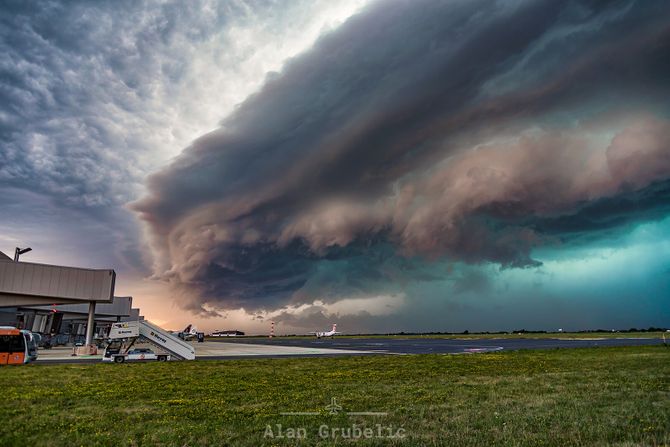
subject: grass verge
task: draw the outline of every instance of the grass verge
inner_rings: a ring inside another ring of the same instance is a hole
[[[81,445],[249,445],[511,445],[670,445],[670,348],[650,347],[538,350],[471,355],[366,356],[330,358],[258,359],[254,360],[128,364],[36,365],[0,368],[0,385],[4,399],[0,412],[0,445],[62,446]],[[349,412],[383,412],[387,415],[353,415]],[[310,415],[282,415],[285,411],[315,413]]]

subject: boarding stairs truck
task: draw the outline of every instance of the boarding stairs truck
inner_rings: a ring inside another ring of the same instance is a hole
[[[182,360],[195,360],[195,349],[191,344],[173,335],[169,332],[145,320],[114,323],[112,325],[108,334],[109,343],[103,355],[103,361],[113,361],[119,364],[130,359],[129,353],[136,342],[146,342],[158,348],[162,352],[150,357],[160,361],[165,361],[173,359]]]

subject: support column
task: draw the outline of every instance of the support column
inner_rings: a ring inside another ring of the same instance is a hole
[[[89,304],[88,318],[87,323],[86,334],[86,338],[85,345],[90,346],[93,342],[94,326],[95,322],[94,317],[95,319],[95,310],[96,304],[93,300]]]

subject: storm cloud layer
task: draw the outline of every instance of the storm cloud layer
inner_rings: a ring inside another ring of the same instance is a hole
[[[279,72],[268,74],[261,89],[242,103],[213,131],[199,138],[168,166],[148,179],[148,195],[131,205],[147,224],[154,253],[154,274],[183,292],[183,305],[193,310],[238,308],[271,310],[320,300],[331,303],[346,297],[402,293],[416,283],[442,280],[452,274],[453,265],[490,265],[513,269],[541,266],[535,250],[578,246],[620,235],[639,223],[659,220],[670,214],[670,81],[670,7],[667,2],[527,1],[467,1],[382,1],[371,4],[334,31],[321,37],[310,50],[288,61]],[[476,289],[485,280],[474,279]]]

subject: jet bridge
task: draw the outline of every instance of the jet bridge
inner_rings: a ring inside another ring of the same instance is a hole
[[[173,335],[169,332],[145,320],[116,323],[112,324],[108,337],[111,340],[126,340],[125,353],[139,339],[146,341],[169,353],[173,357],[177,359],[190,360],[195,360],[195,349],[191,344],[184,341]]]

